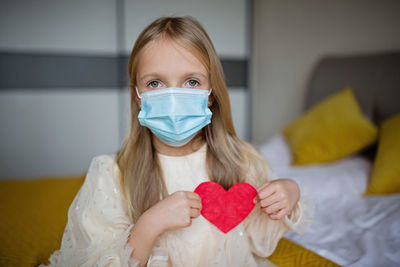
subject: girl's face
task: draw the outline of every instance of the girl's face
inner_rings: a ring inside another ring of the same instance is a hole
[[[143,49],[139,55],[136,77],[136,85],[140,94],[144,92],[171,87],[200,89],[209,90],[211,86],[208,72],[204,65],[188,50],[182,47],[173,41],[166,38],[160,38],[147,44]],[[163,143],[160,139],[153,135],[153,140],[156,150],[162,153],[172,155],[183,155],[192,149],[192,144],[196,144],[202,130],[199,130],[195,137],[188,143],[180,147],[173,147]],[[210,107],[213,102],[213,98],[210,94],[208,106]],[[140,107],[140,98],[136,95],[135,100]]]
[[[189,51],[183,48],[176,43],[166,38],[161,38],[151,42],[144,47],[139,57],[137,69],[137,87],[139,92],[142,93],[147,91],[161,89],[170,87],[187,88],[210,90],[210,86],[209,75],[206,69],[200,61]]]

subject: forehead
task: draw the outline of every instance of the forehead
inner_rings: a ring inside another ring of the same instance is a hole
[[[196,55],[188,48],[183,47],[175,41],[167,38],[159,38],[148,43],[142,50],[139,55],[137,69],[139,75],[148,72],[168,72],[191,71],[207,73],[207,69]]]

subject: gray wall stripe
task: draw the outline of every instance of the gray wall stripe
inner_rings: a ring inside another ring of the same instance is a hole
[[[103,56],[81,55],[48,54],[36,53],[22,53],[0,52],[0,89],[7,89],[22,88],[26,89],[45,88],[90,88],[94,87],[103,88],[112,88],[123,87],[128,84],[127,69],[129,56]],[[228,87],[240,87],[247,88],[247,59],[236,59],[222,58],[221,61],[223,66]],[[121,65],[125,67],[125,72],[122,77],[118,70],[121,69]]]
[[[71,88],[78,87],[82,88],[91,87],[115,87],[117,84],[117,68],[118,58],[110,56],[89,56],[46,54],[10,53],[0,53],[0,88]]]
[[[228,87],[232,86],[233,87],[242,87],[247,88],[248,81],[247,78],[247,59],[221,59],[221,62],[224,70],[226,82]]]

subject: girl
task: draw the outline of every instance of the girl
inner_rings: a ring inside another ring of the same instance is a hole
[[[188,17],[166,17],[158,19],[145,28],[136,41],[130,57],[129,70],[131,89],[131,123],[129,131],[119,151],[114,155],[99,155],[92,160],[84,183],[69,209],[68,220],[63,237],[61,248],[50,257],[51,265],[60,266],[274,266],[265,258],[273,252],[280,238],[290,229],[300,232],[309,220],[306,216],[308,208],[300,198],[300,190],[296,183],[289,179],[278,179],[266,163],[251,145],[237,138],[233,126],[228,94],[221,65],[211,41],[202,27],[195,19]],[[224,233],[200,215],[202,204],[200,196],[193,191],[203,181],[215,181],[227,190],[236,183],[243,182],[249,183],[257,189],[256,206],[245,219],[228,233]]]

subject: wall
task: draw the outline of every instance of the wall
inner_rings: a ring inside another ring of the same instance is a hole
[[[254,143],[261,144],[277,133],[300,114],[303,102],[306,83],[313,66],[320,57],[327,54],[342,54],[375,52],[400,48],[400,36],[399,32],[400,20],[400,1],[319,1],[315,0],[289,1],[254,0],[254,14],[252,72],[251,82],[252,86],[252,139]]]
[[[119,147],[128,127],[130,110],[125,65],[120,69],[120,62],[125,63],[135,40],[141,29],[155,18],[164,15],[191,15],[196,17],[208,31],[223,62],[228,68],[234,67],[233,73],[244,66],[246,72],[249,53],[248,35],[248,2],[244,0],[197,1],[193,0],[147,1],[116,0],[88,1],[71,0],[65,1],[40,0],[36,1],[17,1],[8,0],[0,2],[0,179],[11,178],[29,178],[47,175],[67,175],[85,172],[94,156],[105,153],[114,153]],[[249,92],[245,73],[241,73],[241,80],[235,80],[235,75],[229,75],[235,82],[228,82],[235,126],[239,136],[245,139],[249,139],[248,112]]]

